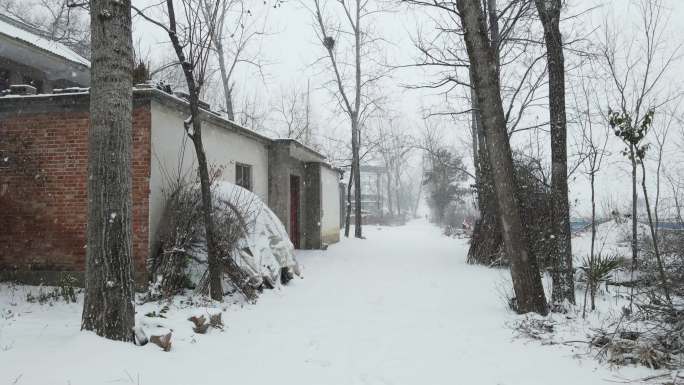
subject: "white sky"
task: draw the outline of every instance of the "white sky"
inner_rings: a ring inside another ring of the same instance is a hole
[[[296,1],[288,1],[275,9],[259,0],[253,0],[252,12],[259,17],[267,17],[268,28],[273,34],[261,40],[259,50],[269,64],[265,68],[267,78],[265,82],[250,67],[244,67],[236,79],[238,95],[251,94],[265,107],[278,98],[282,89],[298,88],[304,90],[309,80],[313,93],[311,97],[313,110],[320,131],[330,136],[347,136],[348,123],[344,116],[336,112],[334,100],[323,85],[331,76],[321,65],[314,64],[326,53],[315,38],[311,15]],[[422,109],[444,102],[434,91],[408,91],[402,85],[420,83],[431,79],[425,71],[411,70],[394,71],[392,77],[383,83],[383,91],[389,98],[386,106],[399,115],[402,126],[418,135],[424,126]],[[430,29],[429,19],[422,10],[410,10],[398,5],[388,12],[376,16],[372,24],[375,33],[387,41],[385,52],[388,61],[394,64],[409,64],[418,54],[411,41],[419,26]],[[566,31],[573,29],[588,32],[600,26],[605,14],[614,15],[614,21],[626,36],[635,32],[637,20],[635,16],[636,8],[631,0],[571,0],[567,14],[592,8],[596,3],[601,6],[579,18],[565,21],[562,27]],[[629,197],[628,167],[619,153],[620,145],[616,138],[611,136],[610,141],[613,154],[607,160],[608,165],[600,175],[598,181],[599,201],[611,197],[625,204]],[[160,29],[136,17],[134,28],[136,37],[154,53],[153,57],[160,58],[158,53],[168,49],[166,36]],[[684,2],[677,0],[664,1],[669,10],[671,37],[666,44],[673,47],[681,43],[684,35]],[[588,181],[578,173],[571,183],[571,201],[576,215],[586,215],[589,211]],[[461,148],[468,142],[467,123],[458,123],[441,122],[447,144]],[[671,128],[668,152],[673,160],[679,153],[678,149],[684,144],[680,127],[676,124]],[[684,66],[679,61],[668,76],[667,85],[679,84]],[[571,127],[568,135],[569,155],[573,152],[575,129]],[[133,0],[133,4],[139,7],[153,2],[153,0]],[[530,137],[522,135],[513,141],[517,145],[526,142]],[[546,111],[540,111],[528,119],[543,119]],[[468,106],[452,106],[455,111]],[[674,173],[674,163],[667,166]]]

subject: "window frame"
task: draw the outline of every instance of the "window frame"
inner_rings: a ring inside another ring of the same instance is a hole
[[[235,184],[251,192],[253,188],[253,180],[252,165],[244,163],[239,162],[235,162]],[[245,169],[247,172],[247,176],[245,179]],[[246,181],[246,186],[244,185]]]

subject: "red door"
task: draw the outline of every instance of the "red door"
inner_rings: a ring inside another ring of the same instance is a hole
[[[292,175],[290,177],[290,239],[296,249],[300,249],[300,229],[299,218],[300,196],[300,177]]]

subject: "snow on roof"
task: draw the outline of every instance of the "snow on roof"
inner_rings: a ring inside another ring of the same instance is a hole
[[[10,38],[15,39],[63,58],[71,62],[85,66],[90,68],[90,61],[84,58],[60,42],[50,40],[28,30],[31,26],[26,26],[26,28],[21,28],[22,22],[11,18],[5,15],[0,15],[0,35],[4,35]]]

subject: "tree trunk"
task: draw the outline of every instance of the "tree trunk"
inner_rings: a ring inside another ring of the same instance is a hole
[[[590,258],[593,258],[595,251],[596,227],[596,217],[595,188],[595,171],[592,171],[590,176],[591,180],[591,239],[590,254]]]
[[[345,237],[349,237],[350,232],[350,228],[351,202],[351,196],[353,180],[354,172],[354,166],[353,163],[350,169],[349,181],[347,185],[347,199],[345,217]]]
[[[134,294],[132,240],[132,183],[131,164],[132,142],[132,49],[130,0],[90,0],[91,20],[92,62],[91,73],[89,151],[88,166],[88,210],[85,294],[81,329],[93,331],[100,336],[115,340],[132,341],[134,322]]]
[[[472,106],[473,112],[472,116],[474,129],[477,133],[478,181],[477,185],[478,206],[480,217],[475,224],[467,258],[467,263],[480,264],[489,266],[498,262],[502,242],[501,231],[497,217],[496,198],[494,194],[494,184],[492,178],[492,168],[487,150],[486,137],[481,121],[475,88],[471,87]],[[471,85],[474,84],[474,77],[471,71]]]
[[[657,233],[652,216],[647,192],[646,181],[646,172],[644,163],[642,159],[641,163],[642,173],[642,185],[649,224],[649,227],[652,238],[657,265],[665,296],[670,305],[672,303],[669,290],[669,285],[666,276],[659,249]]]
[[[393,214],[393,203],[391,189],[391,174],[389,171],[389,167],[387,170],[387,185],[388,203],[388,207],[389,215],[392,216]]]
[[[575,304],[574,279],[574,272],[572,264],[572,259],[568,191],[567,164],[567,128],[565,104],[565,78],[564,57],[562,43],[562,37],[559,27],[561,4],[561,0],[534,0],[543,26],[547,53],[547,66],[549,77],[549,100],[551,151],[552,164],[551,177],[551,194],[553,218],[553,231],[555,247],[553,249],[555,253],[552,257],[553,265],[551,270],[553,282],[552,301],[555,305],[559,305],[565,301]]]
[[[199,101],[197,93],[193,86],[193,90],[190,93],[190,105],[192,117],[192,124],[193,132],[190,136],[193,143],[197,158],[202,200],[202,211],[205,228],[205,234],[207,245],[207,257],[209,274],[210,296],[213,300],[219,301],[223,300],[222,280],[223,272],[216,241],[215,229],[213,217],[213,206],[211,190],[211,182],[209,177],[207,160],[203,145],[201,133],[201,119],[199,115]],[[240,288],[239,281],[234,281]]]
[[[235,121],[234,110],[232,96],[232,88],[230,84],[230,80],[228,76],[228,72],[226,67],[224,55],[223,45],[218,38],[214,45],[217,52],[218,60],[222,82],[223,89],[224,93],[226,113],[230,121]]]
[[[547,314],[547,306],[535,255],[530,252],[527,233],[522,223],[519,206],[515,196],[515,183],[513,162],[501,97],[494,49],[490,46],[482,11],[478,3],[470,0],[457,0],[457,5],[464,32],[464,37],[474,77],[474,82],[489,154],[491,160],[495,194],[497,199],[505,250],[511,262],[511,273],[515,293],[516,310],[521,313],[534,312],[541,314]]]
[[[213,215],[213,206],[207,160],[202,141],[202,130],[199,106],[199,91],[193,71],[193,65],[186,58],[181,44],[178,38],[173,0],[167,0],[167,9],[170,23],[169,36],[183,71],[188,88],[191,122],[185,122],[185,129],[193,143],[197,158],[202,200],[202,212],[204,221],[207,246],[207,256],[209,273],[210,295],[213,300],[223,301],[222,279],[223,273],[216,242]],[[242,288],[240,281],[234,281],[238,287]]]
[[[481,216],[475,224],[468,253],[467,262],[489,266],[503,262],[499,260],[502,241],[500,228],[497,215],[496,200],[494,193],[494,183],[492,179],[492,168],[487,149],[486,136],[483,130],[476,92],[474,85],[474,77],[471,66],[470,72],[472,115],[472,128],[478,137],[473,145],[477,148],[478,164],[476,171],[476,183],[478,194],[478,208]],[[498,19],[496,11],[496,0],[487,0],[486,8],[488,14],[491,45],[493,47],[496,66],[496,75],[499,79],[499,34]]]
[[[354,181],[354,195],[355,205],[354,209],[355,219],[355,238],[362,238],[362,216],[361,187],[360,170],[359,147],[359,139],[358,116],[355,116],[352,121],[352,153],[353,161],[352,169]]]
[[[638,242],[637,235],[638,237],[637,224],[637,171],[636,156],[634,146],[630,144],[630,155],[632,170],[632,237],[631,241],[632,257],[632,270],[635,271],[637,267],[638,257]]]

